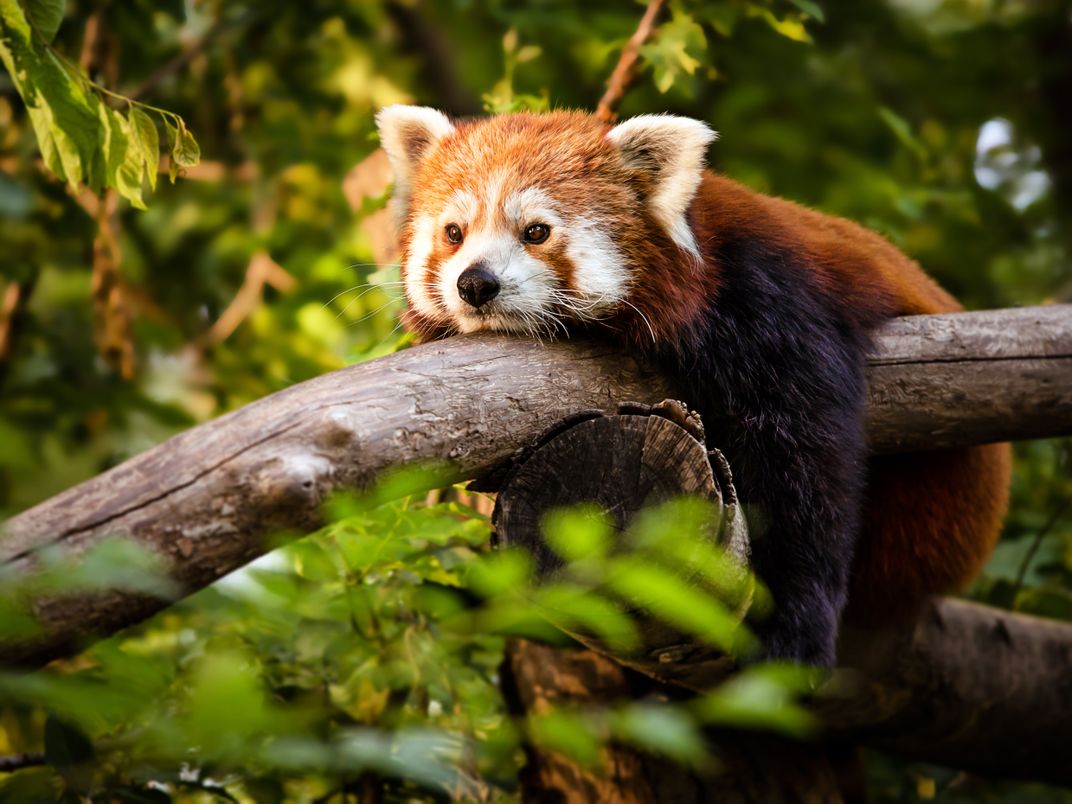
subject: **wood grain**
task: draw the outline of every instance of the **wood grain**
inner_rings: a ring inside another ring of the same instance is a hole
[[[651,369],[607,347],[581,343],[541,343],[480,334],[434,343],[307,381],[186,432],[7,521],[0,539],[0,563],[17,572],[28,567],[33,550],[57,544],[77,553],[111,535],[129,536],[165,557],[184,592],[196,591],[268,550],[271,536],[283,530],[306,531],[320,524],[320,504],[336,488],[362,488],[387,469],[432,460],[447,461],[446,479],[459,481],[487,474],[554,422],[580,409],[613,410],[620,399],[653,403],[674,395],[668,383]],[[884,451],[1072,433],[1072,306],[1056,306],[899,319],[878,335],[870,373],[871,401],[869,432],[874,450]],[[38,664],[73,651],[93,637],[113,632],[165,606],[165,601],[117,594],[36,602],[47,630],[34,643],[0,644],[0,663]]]

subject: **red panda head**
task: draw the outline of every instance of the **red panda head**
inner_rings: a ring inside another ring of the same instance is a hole
[[[628,300],[637,285],[644,282],[646,267],[672,253],[677,264],[698,261],[700,252],[685,215],[702,177],[706,147],[716,136],[703,122],[665,115],[644,115],[611,127],[582,112],[516,113],[472,122],[453,122],[434,109],[395,105],[377,114],[380,137],[395,174],[395,207],[401,224],[402,274],[409,303],[408,324],[424,334],[494,330],[552,334],[573,324],[610,320],[623,311],[638,308]]]

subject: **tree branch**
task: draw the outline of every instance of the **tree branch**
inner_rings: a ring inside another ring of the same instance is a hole
[[[127,535],[168,559],[173,576],[187,593],[202,587],[268,550],[271,535],[284,529],[306,531],[320,524],[320,503],[335,489],[364,487],[385,470],[425,460],[449,460],[448,481],[487,476],[554,422],[581,409],[613,410],[621,399],[652,403],[675,394],[659,375],[609,347],[580,342],[543,344],[509,337],[482,335],[448,339],[328,374],[273,395],[185,433],[9,520],[0,541],[0,564],[17,573],[32,568],[34,550],[59,544],[78,554],[110,535]],[[1062,778],[1045,747],[1036,749],[1036,760],[1015,751],[1017,740],[1034,747],[1026,731],[1045,723],[1064,736],[1072,717],[1055,724],[1069,691],[1063,675],[1072,660],[1072,626],[946,601],[934,617],[884,635],[867,634],[859,655],[876,660],[876,682],[830,709],[829,722],[866,735],[876,744],[970,767],[975,752],[997,770],[1046,765],[1049,778]],[[1072,306],[1056,306],[898,319],[879,332],[869,368],[869,435],[874,452],[892,452],[1072,433]],[[75,651],[96,635],[109,634],[164,607],[163,601],[113,592],[90,598],[48,598],[34,602],[45,632],[35,641],[0,644],[0,663],[34,665]],[[981,736],[993,749],[971,748],[959,726],[975,717],[996,733]],[[1072,733],[1051,745],[1072,744]],[[917,708],[929,699],[934,707],[924,712]]]
[[[546,344],[502,336],[478,335],[440,341],[329,374],[290,388],[186,432],[7,521],[0,543],[0,562],[27,569],[35,549],[58,544],[80,553],[107,536],[126,535],[167,558],[175,579],[191,593],[267,551],[271,534],[282,530],[307,531],[320,525],[320,504],[334,489],[366,487],[385,470],[422,461],[449,461],[448,479],[458,481],[486,475],[550,424],[582,408],[612,409],[621,399],[652,403],[675,395],[673,389],[654,372],[606,346],[565,342]],[[874,452],[893,452],[1072,433],[1072,306],[1056,306],[899,319],[879,333],[869,371],[869,435]],[[89,634],[108,634],[165,606],[164,602],[114,594],[94,601],[61,599],[37,602],[48,635],[33,643],[0,646],[0,661],[39,663],[75,650]]]
[[[10,755],[0,756],[0,773],[10,773],[24,768],[38,766],[46,764],[45,756],[43,752],[29,752]]]
[[[640,49],[652,35],[655,27],[655,21],[663,7],[664,0],[649,0],[648,6],[636,30],[627,42],[619,59],[608,81],[607,89],[598,103],[595,115],[599,120],[612,124],[617,118],[616,110],[623,97],[626,90],[634,78],[634,71]]]
[[[843,630],[839,644],[839,662],[857,673],[836,679],[814,708],[826,725],[869,746],[942,765],[966,769],[985,776],[1007,776],[1072,785],[1072,763],[1068,763],[1068,746],[1072,744],[1072,696],[1068,668],[1072,666],[1072,624],[1013,613],[959,600],[936,600],[916,622],[878,631]]]

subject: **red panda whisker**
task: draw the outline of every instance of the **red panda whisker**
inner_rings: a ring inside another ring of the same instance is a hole
[[[622,303],[633,309],[640,317],[643,320],[647,327],[651,336],[653,344],[657,344],[657,339],[652,326],[646,315],[638,308],[633,304],[624,298],[619,300]]]
[[[386,309],[397,304],[402,299],[396,298],[367,313],[363,316],[350,324],[352,326],[361,323]],[[336,321],[342,314],[346,308],[336,316]]]
[[[355,297],[349,300],[337,314],[335,320],[341,318],[354,303],[362,298],[376,288],[374,287],[364,291]],[[397,294],[390,298],[386,304],[377,309],[380,310],[404,299],[404,294]]]
[[[599,307],[606,298],[606,294],[602,294],[596,299],[584,299],[588,303],[583,305],[575,303],[580,299],[570,298],[564,289],[552,289],[552,293],[555,303],[579,319],[588,322],[605,320],[606,316],[593,315],[591,312]]]
[[[326,307],[344,295],[364,288],[368,288],[365,293],[369,292],[374,289],[393,286],[403,286],[403,282],[400,281],[396,282],[370,283],[365,283],[354,286],[338,293],[322,305]]]

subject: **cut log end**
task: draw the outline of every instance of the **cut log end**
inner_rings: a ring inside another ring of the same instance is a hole
[[[748,559],[747,535],[726,461],[717,450],[709,451],[703,443],[703,430],[698,418],[677,401],[667,400],[654,406],[623,402],[614,416],[593,412],[571,417],[551,428],[515,460],[500,491],[492,520],[498,543],[522,548],[533,557],[538,577],[544,582],[558,579],[566,564],[545,538],[543,527],[548,512],[583,504],[596,506],[609,517],[617,544],[625,544],[624,534],[641,510],[684,496],[700,497],[714,503],[717,509],[709,538],[722,545],[745,567]],[[734,660],[642,611],[633,611],[640,634],[640,646],[627,654],[609,649],[595,636],[558,623],[561,628],[583,644],[653,678],[699,689],[706,688],[735,668]],[[681,577],[682,584],[702,585],[700,578]],[[555,622],[554,612],[547,612],[548,619]]]

